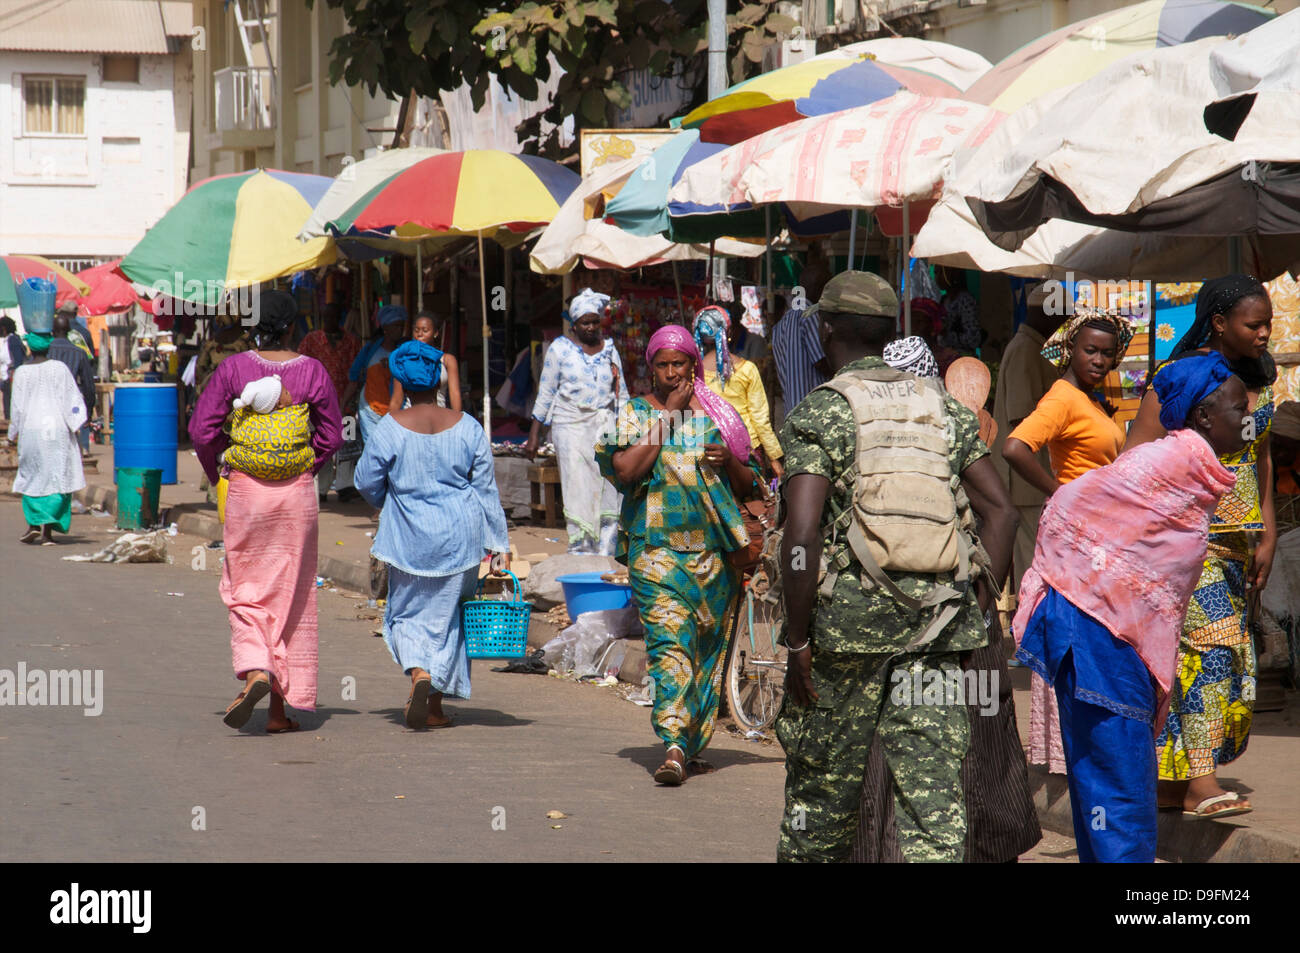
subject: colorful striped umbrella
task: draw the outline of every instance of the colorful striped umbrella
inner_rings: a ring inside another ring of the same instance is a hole
[[[498,150],[473,150],[432,155],[383,179],[340,216],[325,225],[336,236],[391,236],[414,239],[453,235],[476,236],[480,258],[480,291],[483,337],[484,429],[491,434],[491,399],[489,383],[489,340],[491,336],[485,270],[482,266],[482,244],[485,237],[510,245],[521,235],[551,222],[564,202],[581,181],[579,175],[557,163],[536,156],[516,155]]]
[[[256,285],[284,275],[329,265],[337,258],[334,245],[327,237],[301,243],[297,234],[333,181],[329,177],[272,170],[258,170],[209,178],[193,186],[121,261],[120,269],[133,282],[156,293],[214,308],[222,303],[226,289]]]
[[[904,89],[924,95],[957,98],[973,78],[989,69],[989,63],[977,54],[950,45],[907,38],[895,38],[853,44],[755,77],[732,87],[723,94],[699,107],[681,119],[682,128],[698,128],[705,142],[735,144],[773,128],[806,117],[823,115],[871,103]]]
[[[325,224],[326,231],[335,236],[391,236],[411,238],[439,235],[463,235],[495,238],[499,232],[526,233],[551,222],[564,200],[580,182],[579,175],[559,164],[537,156],[516,155],[497,150],[471,150],[462,152],[449,152],[425,158],[382,179],[343,213]]]
[[[966,91],[966,98],[1011,113],[1043,93],[1082,82],[1116,61],[1135,53],[1210,37],[1243,34],[1268,21],[1275,12],[1247,4],[1204,0],[1150,0],[1072,23],[1029,43],[1001,61]]]
[[[48,279],[52,276],[57,287],[56,296],[56,306],[60,306],[69,301],[78,299],[90,292],[90,287],[76,275],[54,262],[41,256],[16,254],[0,257],[0,308],[17,308],[16,285],[23,280],[34,277]]]

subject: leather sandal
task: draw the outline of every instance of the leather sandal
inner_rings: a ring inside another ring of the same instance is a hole
[[[260,677],[248,676],[245,680],[245,687],[227,710],[222,720],[227,726],[237,729],[242,728],[248,721],[257,703],[271,691],[271,681],[263,672]]]

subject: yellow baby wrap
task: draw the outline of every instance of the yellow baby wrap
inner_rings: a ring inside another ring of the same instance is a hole
[[[312,447],[308,405],[296,404],[265,414],[260,414],[249,408],[238,408],[231,413],[229,421],[231,443],[224,455],[224,462],[231,468],[261,479],[280,480],[292,478],[310,470],[316,461]]]

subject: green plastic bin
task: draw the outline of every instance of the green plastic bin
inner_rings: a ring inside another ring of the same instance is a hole
[[[116,526],[121,529],[149,529],[157,525],[159,518],[159,505],[162,470],[154,468],[119,468],[115,472],[117,488],[117,503]]]

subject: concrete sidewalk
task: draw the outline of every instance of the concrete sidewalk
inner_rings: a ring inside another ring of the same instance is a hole
[[[1253,813],[1219,821],[1190,819],[1175,811],[1161,813],[1159,824],[1159,857],[1174,862],[1300,862],[1300,722],[1300,702],[1296,693],[1288,693],[1284,711],[1256,713],[1247,754],[1220,772],[1221,783],[1250,797],[1255,809]],[[371,519],[372,509],[362,501],[342,505],[332,496],[320,513],[318,573],[343,588],[366,594],[369,590],[369,549],[376,524]],[[159,506],[166,522],[175,522],[181,531],[214,541],[223,537],[215,508],[198,488],[202,470],[191,450],[181,449],[178,459],[178,484],[163,487]],[[1042,825],[1049,830],[1073,836],[1072,820],[1065,778],[1031,767],[1031,786]],[[112,448],[95,447],[100,472],[87,471],[87,488],[76,496],[87,505],[116,510],[116,489],[112,482]],[[509,534],[519,556],[564,553],[563,530],[518,525]],[[1029,715],[1028,670],[1012,669],[1022,741],[1027,738]],[[643,646],[635,641],[619,673],[621,679],[639,685],[646,669]],[[535,612],[528,642],[536,648],[559,632]]]

